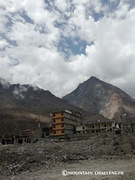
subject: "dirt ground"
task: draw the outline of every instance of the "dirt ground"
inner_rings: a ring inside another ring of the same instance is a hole
[[[134,180],[135,174],[135,136],[119,136],[115,135],[103,134],[103,135],[91,137],[87,139],[70,141],[56,142],[54,140],[50,140],[43,142],[38,142],[34,144],[25,143],[21,145],[18,144],[14,145],[0,145],[0,180],[66,180],[99,180],[109,180],[107,179],[116,180]]]
[[[14,176],[5,178],[0,180],[48,180],[83,180],[81,179],[88,180],[115,180],[134,180],[135,174],[135,158],[127,159],[129,158],[126,159],[102,159],[96,160],[98,159],[89,160],[69,161],[71,162],[62,163],[55,167],[51,169],[46,171],[47,170],[43,168],[39,170],[34,172],[26,172],[19,175]],[[76,173],[79,173],[84,171],[87,172],[89,171],[91,173],[88,175],[69,175],[73,170],[75,174]],[[111,173],[111,175],[107,175],[107,173]],[[120,173],[119,174],[119,175],[116,174]]]

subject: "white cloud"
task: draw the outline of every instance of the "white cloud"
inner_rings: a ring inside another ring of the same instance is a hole
[[[6,40],[1,39],[0,42],[0,49],[2,49],[6,46],[8,46],[8,42],[7,44]]]
[[[26,86],[20,85],[14,89],[13,93],[17,99],[18,98],[24,99],[25,97],[23,93],[27,92],[28,90],[28,88]]]
[[[135,55],[134,51],[135,45],[135,7],[131,8],[131,4],[127,1],[121,1],[116,8],[109,12],[110,4],[103,5],[101,0],[84,0],[83,2],[80,0],[65,1],[57,0],[46,3],[42,0],[37,1],[29,0],[20,1],[12,0],[7,0],[0,3],[0,28],[0,69],[1,67],[0,76],[7,79],[12,83],[20,83],[24,84],[29,83],[51,91],[51,92],[60,97],[72,91],[80,83],[93,75],[120,87],[127,91],[133,96],[135,96],[134,87],[134,81]],[[83,40],[86,42],[85,54],[73,53],[73,48],[77,46],[79,47],[78,53],[82,49],[83,45],[79,43]],[[65,52],[68,52],[69,59],[65,59]],[[62,39],[65,44],[61,44],[61,49],[60,51],[59,45]],[[66,44],[68,39],[73,40],[66,46]],[[66,47],[64,52],[62,50],[63,45]],[[110,3],[117,3],[111,0]]]
[[[0,82],[3,87],[4,88],[8,88],[10,85],[11,84],[7,81],[1,78],[0,77]]]
[[[56,0],[55,0],[55,4],[57,8],[61,11],[66,11],[67,7],[67,2],[66,1]]]

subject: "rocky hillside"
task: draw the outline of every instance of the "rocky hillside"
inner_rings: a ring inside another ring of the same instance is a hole
[[[48,122],[49,120],[49,115],[54,111],[58,111],[62,109],[77,109],[74,106],[67,103],[61,99],[57,97],[50,92],[46,90],[40,89],[40,88],[29,85],[11,84],[3,79],[0,78],[0,135],[4,133],[11,133],[19,131],[21,129],[29,128],[33,128],[37,126],[37,121],[39,118],[41,122]]]
[[[111,119],[112,118],[119,118],[122,114],[126,113],[128,117],[132,117],[135,116],[135,100],[132,98],[119,88],[107,83],[100,80],[95,77],[91,77],[91,78],[84,82],[80,84],[79,85],[74,91],[67,95],[63,97],[63,101],[64,100],[69,103],[80,107],[81,108],[89,112],[93,112],[96,113],[101,114],[106,117]]]
[[[29,85],[11,84],[1,79],[0,82],[0,110],[10,110],[14,111],[15,110],[19,111],[23,111],[36,114],[43,115],[47,115],[53,111],[62,109],[62,108],[66,109],[67,108],[73,108],[73,106],[68,104],[59,98],[55,96],[50,92],[46,90],[40,89],[40,88]]]

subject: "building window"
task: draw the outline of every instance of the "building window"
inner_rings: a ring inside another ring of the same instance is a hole
[[[85,129],[84,125],[82,128],[83,129]]]
[[[54,134],[56,134],[56,131],[54,131]]]
[[[64,130],[62,130],[62,133],[64,133]]]
[[[53,125],[53,129],[54,128],[57,126]]]
[[[61,112],[61,115],[63,115],[63,112]]]
[[[64,118],[62,118],[61,121],[64,121]]]
[[[61,124],[61,127],[64,127],[64,124]]]
[[[52,121],[55,122],[55,119]]]

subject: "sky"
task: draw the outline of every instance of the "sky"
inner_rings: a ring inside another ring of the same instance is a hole
[[[0,0],[0,77],[7,80],[11,83],[30,84],[48,90],[56,96],[61,97],[71,92],[81,83],[94,76],[104,81],[112,84],[120,88],[133,97],[135,97],[135,0],[34,0]]]

